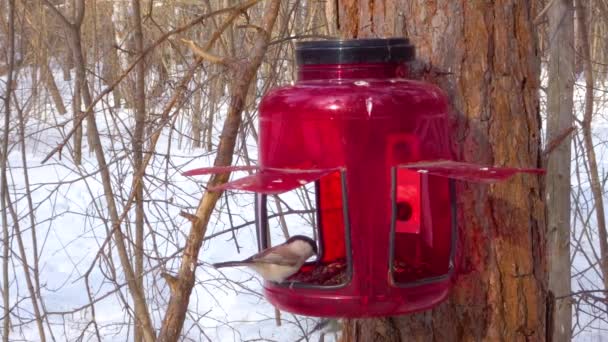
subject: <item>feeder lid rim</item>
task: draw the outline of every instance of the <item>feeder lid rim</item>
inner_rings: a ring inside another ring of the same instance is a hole
[[[296,42],[296,58],[298,65],[333,64],[379,63],[401,63],[411,61],[415,58],[415,48],[407,38],[396,38],[350,39],[340,39],[305,41]]]

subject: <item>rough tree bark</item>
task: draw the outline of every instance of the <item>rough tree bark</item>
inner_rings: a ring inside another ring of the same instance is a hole
[[[556,146],[547,156],[546,196],[547,214],[547,250],[549,270],[548,285],[549,289],[557,299],[555,303],[550,333],[553,342],[567,342],[571,340],[572,306],[568,296],[571,292],[570,251],[570,186],[571,142],[570,134],[573,123],[573,98],[574,76],[574,9],[572,0],[560,0],[551,2],[547,13],[549,24],[548,38],[549,58],[548,90],[547,97],[547,135],[548,148]]]
[[[416,46],[418,57],[425,65],[422,75],[426,80],[437,84],[448,93],[452,107],[453,145],[456,156],[466,161],[503,166],[540,167],[539,58],[533,22],[537,11],[535,1],[504,0],[496,1],[444,0],[351,0],[338,2],[339,30],[344,37],[382,37],[400,35],[408,36]],[[459,226],[458,277],[449,299],[434,309],[421,313],[398,317],[346,321],[343,340],[351,341],[544,341],[546,336],[547,271],[546,266],[545,213],[542,200],[541,177],[520,174],[507,182],[490,186],[458,183]]]

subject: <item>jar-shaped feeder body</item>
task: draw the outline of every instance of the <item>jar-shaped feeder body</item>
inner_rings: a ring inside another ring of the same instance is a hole
[[[306,265],[286,283],[264,282],[265,294],[269,301],[282,310],[310,316],[356,317],[396,315],[430,308],[446,298],[453,274],[456,237],[454,191],[450,179],[399,166],[425,160],[451,160],[448,132],[448,104],[445,94],[435,85],[408,79],[408,63],[414,59],[414,48],[407,39],[366,39],[302,42],[297,44],[298,80],[294,85],[271,90],[261,101],[259,117],[259,166],[261,170],[287,170],[284,177],[275,177],[263,186],[280,190],[283,183],[308,183],[314,180],[315,226],[319,247],[318,259]],[[267,194],[257,194],[257,227],[260,248],[268,248],[268,207]]]

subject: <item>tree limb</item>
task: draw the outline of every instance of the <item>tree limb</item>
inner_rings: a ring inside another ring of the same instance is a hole
[[[179,338],[185,319],[190,297],[195,281],[195,272],[198,261],[198,256],[206,231],[208,223],[214,208],[222,193],[205,191],[196,212],[196,216],[200,219],[193,222],[192,227],[188,236],[177,277],[177,291],[172,292],[159,337],[159,341],[174,341]],[[256,32],[256,36],[249,60],[235,80],[231,87],[231,99],[227,117],[222,130],[221,139],[215,161],[214,166],[229,166],[232,162],[232,157],[241,121],[241,116],[248,90],[265,53],[270,39],[270,34],[275,23],[280,5],[281,0],[273,0],[268,2],[265,8],[262,23],[264,30]],[[211,176],[208,188],[227,182],[230,173]]]

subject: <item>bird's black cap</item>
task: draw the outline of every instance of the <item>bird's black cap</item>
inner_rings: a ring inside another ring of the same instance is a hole
[[[385,39],[363,39],[341,40],[305,41],[296,43],[296,59],[298,65],[333,64],[381,63],[400,63],[412,61],[415,56],[415,47],[411,44],[407,38],[387,38]]]

